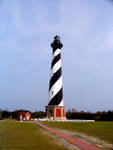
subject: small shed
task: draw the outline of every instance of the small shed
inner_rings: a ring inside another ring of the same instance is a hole
[[[18,112],[17,116],[17,120],[20,120],[27,121],[31,120],[31,116],[30,112],[26,111],[22,111]]]

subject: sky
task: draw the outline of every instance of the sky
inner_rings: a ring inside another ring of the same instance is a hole
[[[83,110],[92,112],[113,110],[113,1],[111,0],[60,0],[0,0],[0,109],[6,109],[10,110],[21,109],[26,109],[32,111],[41,110],[45,110],[45,107],[48,103],[48,93],[52,55],[52,49],[50,45],[55,35],[59,35],[63,44],[62,53],[62,68],[63,84],[64,104],[67,110],[73,108],[79,111]]]

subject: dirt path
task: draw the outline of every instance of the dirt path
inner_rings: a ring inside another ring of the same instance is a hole
[[[81,150],[81,149],[72,144],[68,142],[62,138],[59,137],[54,134],[53,134],[50,132],[46,130],[41,129],[44,135],[45,134],[47,136],[54,138],[56,144],[59,145],[63,146],[69,149],[70,150]]]
[[[63,130],[57,129],[57,130],[69,135],[73,137],[77,138],[86,142],[90,144],[95,145],[103,149],[104,150],[113,150],[113,144],[111,144],[107,141],[103,140],[99,138],[90,136],[83,133],[70,131],[68,130]]]
[[[34,123],[43,128],[44,129],[45,129],[54,134],[60,137],[69,142],[73,144],[81,149],[88,150],[101,150],[101,149],[86,142],[80,139],[78,139],[69,135],[57,130],[58,129],[54,129],[45,125],[42,124],[37,121],[34,122]]]

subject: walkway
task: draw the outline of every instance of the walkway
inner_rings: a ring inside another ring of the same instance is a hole
[[[84,150],[101,150],[101,149],[97,147],[83,141],[72,137],[57,130],[42,124],[40,122],[36,121],[34,121],[35,123],[36,124],[41,127],[45,129],[58,136],[73,144]]]

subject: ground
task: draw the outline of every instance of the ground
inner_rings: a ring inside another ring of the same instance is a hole
[[[113,144],[113,122],[105,122],[101,121],[103,122],[84,122],[78,123],[80,122],[76,123],[78,122],[45,122],[43,123],[49,126],[61,129],[65,129],[71,131],[77,131],[82,133],[86,133],[86,134],[98,137],[104,140],[106,140]]]
[[[51,127],[56,128],[62,132],[63,132],[74,137],[82,140],[89,143],[100,147],[106,150],[106,149],[113,150],[113,122],[83,122],[79,123],[75,122],[44,122],[42,123]]]
[[[59,144],[57,144],[54,138],[55,137],[48,136],[44,133],[45,131],[41,129],[34,124],[32,123],[27,123],[14,121],[10,121],[4,120],[6,121],[0,121],[0,150],[46,150],[68,150],[63,145]]]
[[[29,122],[20,122],[12,120],[3,120],[1,121],[0,122],[0,150],[46,150],[68,150],[66,149],[78,150],[78,148],[69,143],[62,139],[42,129],[33,123]],[[106,150],[106,149],[113,150],[113,122],[97,122],[83,123],[65,122],[42,122],[47,125],[58,129],[59,130],[76,138],[78,138],[90,143],[101,147]]]

